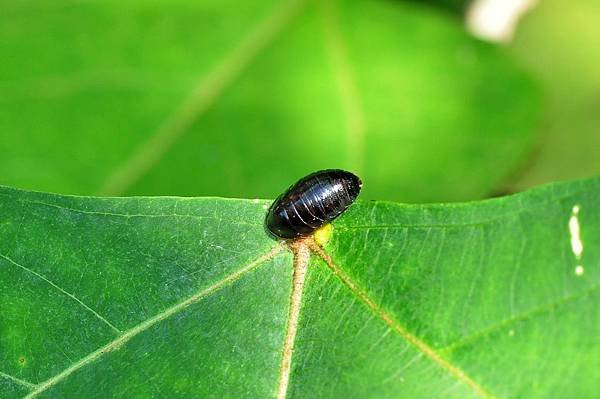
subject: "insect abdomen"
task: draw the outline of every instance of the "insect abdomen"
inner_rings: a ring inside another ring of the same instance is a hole
[[[319,228],[337,217],[351,205],[359,194],[362,184],[359,178],[352,173],[341,170],[330,169],[313,173],[301,179],[277,198],[270,208],[266,220],[266,225],[268,230],[277,237],[288,239],[310,235]]]

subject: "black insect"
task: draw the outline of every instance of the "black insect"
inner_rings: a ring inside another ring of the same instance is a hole
[[[361,180],[355,175],[346,171],[335,169],[317,171],[301,179],[289,188],[274,201],[270,208],[266,218],[266,226],[270,233],[280,238],[291,239],[309,235],[322,226],[336,218],[348,208],[356,199],[362,186]]]

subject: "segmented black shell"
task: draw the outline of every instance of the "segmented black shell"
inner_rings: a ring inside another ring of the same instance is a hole
[[[346,171],[335,169],[317,171],[301,179],[289,188],[274,201],[269,210],[266,219],[266,227],[274,236],[285,239],[291,239],[310,235],[317,229],[336,218],[348,208],[356,199],[362,186],[361,180],[355,175]]]

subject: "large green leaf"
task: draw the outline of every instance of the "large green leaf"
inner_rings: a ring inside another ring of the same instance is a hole
[[[324,259],[313,254],[304,286],[289,379],[288,398],[472,397],[593,397],[600,387],[599,303],[600,261],[600,178],[586,181],[548,186],[506,198],[455,205],[410,205],[359,202],[334,223],[333,238],[324,246]],[[278,390],[284,342],[291,333],[286,329],[292,282],[292,257],[288,250],[268,237],[262,228],[267,201],[208,198],[110,198],[70,197],[1,188],[0,195],[0,394],[1,398],[30,397],[77,398],[186,397],[272,398]]]
[[[600,174],[600,109],[600,26],[600,2],[596,0],[574,0],[567,3],[559,0],[544,0],[525,18],[519,27],[515,41],[512,45],[513,53],[538,76],[546,96],[546,105],[537,148],[526,170],[515,185],[517,189],[557,180],[580,178]]]
[[[238,1],[104,0],[89,2],[52,2],[37,0],[25,2],[1,1],[0,26],[0,154],[0,183],[31,189],[83,194],[217,195],[235,197],[274,197],[291,179],[328,166],[353,170],[369,181],[364,197],[418,201],[470,199],[484,196],[516,166],[530,143],[538,105],[537,93],[527,75],[511,61],[504,50],[469,37],[458,20],[428,7],[389,1],[323,1],[283,0]]]

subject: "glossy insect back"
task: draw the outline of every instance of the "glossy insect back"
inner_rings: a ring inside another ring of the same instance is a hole
[[[356,199],[362,186],[361,180],[355,175],[346,171],[335,169],[317,171],[301,179],[277,198],[271,206],[266,217],[266,227],[274,236],[285,239],[292,239],[310,235],[322,226],[333,220],[346,210]]]

